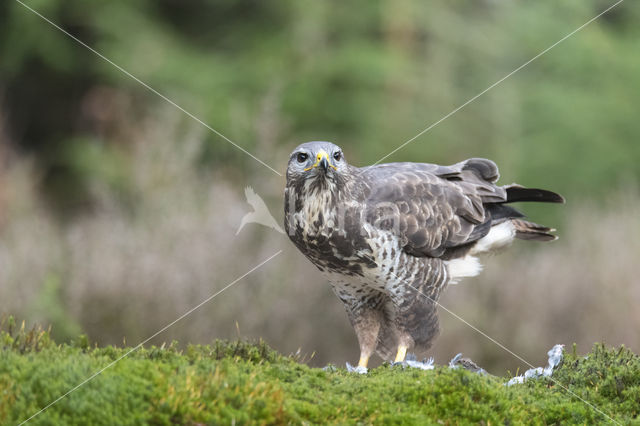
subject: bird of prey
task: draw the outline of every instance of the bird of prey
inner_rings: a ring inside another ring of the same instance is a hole
[[[508,245],[514,239],[554,241],[553,229],[525,220],[524,215],[507,203],[526,201],[563,203],[563,197],[551,191],[528,188],[515,184],[503,186],[496,185],[499,175],[497,165],[488,159],[473,158],[448,166],[424,163],[388,163],[359,168],[348,164],[341,148],[330,142],[309,142],[300,145],[291,153],[286,174],[285,203],[285,230],[294,244],[328,279],[334,292],[343,303],[357,336],[360,348],[359,368],[366,370],[369,359],[374,352],[387,361],[404,362],[408,349],[421,352],[429,348],[438,332],[437,303],[440,294],[447,284],[479,274],[481,266],[476,256]]]

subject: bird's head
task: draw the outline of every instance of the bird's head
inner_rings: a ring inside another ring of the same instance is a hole
[[[326,183],[339,183],[348,171],[348,166],[341,148],[331,142],[315,141],[301,144],[295,148],[291,154],[289,159],[286,176],[288,185],[295,182],[301,183],[311,179],[322,186]]]

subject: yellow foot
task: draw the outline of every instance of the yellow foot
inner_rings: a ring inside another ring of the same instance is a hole
[[[402,345],[398,347],[398,348],[394,363],[402,362],[405,360],[407,349],[407,347]]]
[[[358,367],[362,367],[367,368],[369,357],[361,356],[359,360]]]

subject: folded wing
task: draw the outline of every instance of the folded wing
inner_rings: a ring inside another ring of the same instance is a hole
[[[499,177],[498,169],[494,162],[486,159],[474,158],[449,166],[420,163],[391,163],[365,168],[362,173],[370,188],[366,202],[366,221],[376,227],[394,232],[401,238],[406,252],[415,256],[446,257],[461,248],[468,247],[488,233],[492,226],[505,221],[523,217],[522,213],[505,203],[516,201],[564,202],[562,197],[550,191],[524,188],[518,185],[502,186],[494,185]],[[551,229],[520,220],[521,235],[516,236],[542,240],[553,236],[548,233]],[[529,224],[531,233],[524,228]]]

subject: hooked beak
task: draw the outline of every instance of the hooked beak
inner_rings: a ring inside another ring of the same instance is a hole
[[[319,167],[325,172],[326,172],[330,166],[336,170],[338,169],[330,163],[328,154],[325,150],[320,150],[317,154],[315,163],[311,166],[303,170],[308,171],[314,168]]]
[[[321,158],[319,165],[322,168],[324,172],[326,172],[329,166],[329,164],[326,156],[325,156]]]

